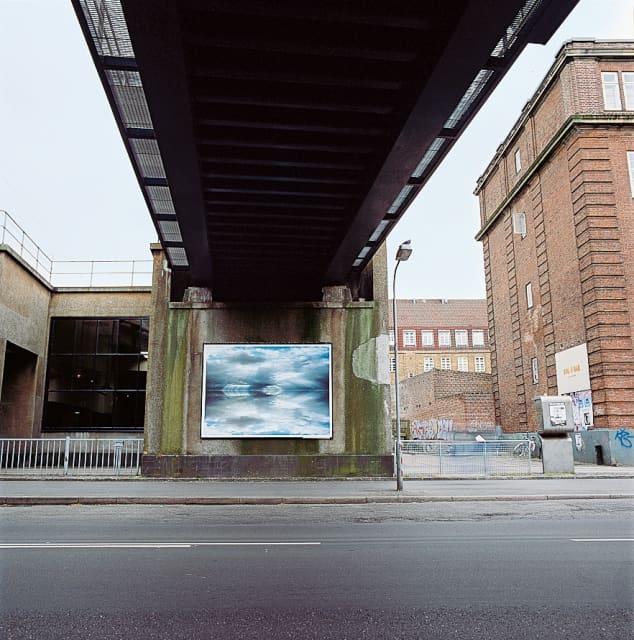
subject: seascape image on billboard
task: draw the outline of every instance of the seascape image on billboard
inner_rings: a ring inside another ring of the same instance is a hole
[[[204,349],[201,438],[285,438],[328,439],[332,437],[331,344],[205,344]]]

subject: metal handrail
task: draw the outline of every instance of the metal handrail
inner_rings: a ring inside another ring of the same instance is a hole
[[[152,286],[152,259],[142,260],[52,260],[5,210],[0,210],[0,244],[4,244],[12,249],[31,267],[53,287],[77,287],[88,288],[120,286],[125,287]]]
[[[51,278],[53,261],[35,242],[6,211],[0,209],[0,227],[1,233],[0,244],[4,244],[12,248],[30,266],[34,268],[37,273],[44,277],[50,282]]]

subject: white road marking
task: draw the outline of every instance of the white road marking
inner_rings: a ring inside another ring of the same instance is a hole
[[[171,543],[147,542],[97,542],[91,543],[87,542],[51,543],[0,543],[0,549],[49,549],[72,548],[85,548],[89,549],[110,548],[140,549],[147,548],[157,549],[168,548],[186,548],[199,547],[254,546],[264,547],[279,546],[317,546],[322,544],[318,541],[300,542],[234,542],[228,541],[226,542],[193,542]]]
[[[572,541],[577,542],[634,542],[634,538],[585,538],[581,539],[571,539]]]

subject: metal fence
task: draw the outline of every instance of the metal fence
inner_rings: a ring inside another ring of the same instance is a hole
[[[417,440],[403,441],[401,445],[403,476],[413,478],[460,475],[487,477],[515,475],[529,475],[531,471],[531,442],[527,439],[520,440],[493,440],[482,442],[473,441],[467,442],[434,440],[430,441]]]
[[[22,474],[92,476],[107,475],[105,476],[139,475],[143,448],[143,439],[135,438],[115,439],[77,438],[68,437],[64,438],[42,438],[38,439],[16,438],[0,438],[0,473],[8,475]]]

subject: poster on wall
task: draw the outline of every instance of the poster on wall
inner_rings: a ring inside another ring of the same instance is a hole
[[[572,399],[573,417],[576,431],[586,430],[594,426],[593,419],[592,395],[590,390],[584,390],[582,391],[572,392],[569,394]]]
[[[332,437],[332,407],[331,344],[205,344],[203,354],[203,375],[201,438],[285,438],[328,439]]]
[[[585,343],[580,345],[555,353],[555,358],[558,394],[567,394],[578,391],[587,390],[591,388],[590,382],[587,347]]]

